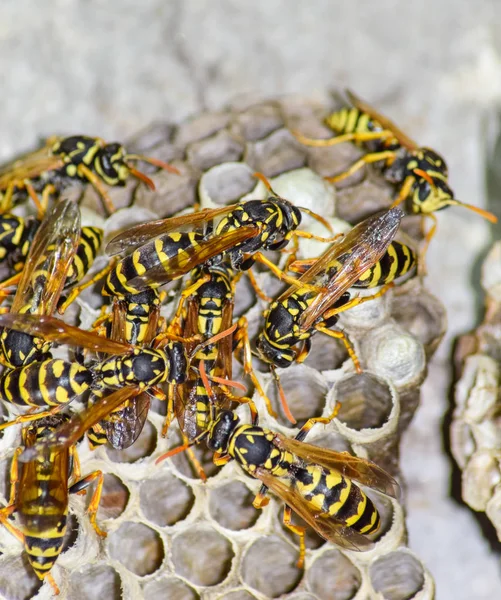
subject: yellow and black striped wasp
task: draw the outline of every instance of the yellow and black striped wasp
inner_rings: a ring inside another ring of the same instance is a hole
[[[399,186],[399,191],[392,207],[404,201],[409,200],[411,213],[426,215],[433,219],[433,225],[426,236],[425,251],[436,229],[436,218],[432,213],[452,205],[463,206],[475,212],[493,223],[497,222],[496,216],[484,209],[458,201],[448,184],[448,169],[445,160],[432,149],[421,147],[400,130],[393,122],[348,90],[345,92],[352,105],[328,116],[324,122],[338,134],[335,138],[316,140],[305,137],[298,132],[294,132],[297,139],[305,145],[323,147],[349,141],[368,147],[369,153],[364,155],[346,171],[327,180],[335,183],[353,174],[366,164],[381,163],[384,177],[390,182]]]
[[[99,138],[80,135],[65,137],[50,137],[43,147],[3,166],[0,170],[0,213],[9,212],[14,205],[22,201],[28,196],[33,200],[40,214],[44,213],[50,198],[57,195],[72,181],[76,180],[91,184],[103,200],[106,210],[110,213],[114,212],[114,206],[104,186],[124,186],[129,176],[133,176],[144,182],[149,188],[154,189],[153,181],[147,176],[133,167],[131,163],[135,161],[143,161],[177,174],[177,169],[160,160],[127,153],[123,145],[116,143],[107,143]],[[41,202],[38,195],[42,196]]]
[[[208,447],[215,452],[214,461],[219,466],[234,458],[246,473],[260,480],[263,484],[253,503],[255,508],[262,508],[269,502],[266,496],[268,488],[285,503],[284,524],[292,531],[300,536],[300,552],[298,567],[303,567],[305,555],[305,528],[292,524],[292,510],[296,513],[323,538],[349,550],[369,550],[374,544],[368,536],[377,532],[380,526],[380,514],[369,497],[354,481],[392,497],[399,497],[399,487],[396,481],[382,469],[372,462],[355,457],[346,452],[337,452],[304,443],[304,439],[315,423],[328,423],[337,415],[337,407],[331,416],[309,419],[293,440],[276,432],[260,427],[256,424],[241,424],[238,414],[228,410],[216,412],[213,407],[213,417],[206,431],[197,438],[196,443],[206,438]],[[185,448],[180,447],[157,459],[157,463]]]
[[[234,271],[228,258],[223,258],[222,262],[209,266],[201,266],[194,270],[183,292],[173,324],[180,320],[179,335],[188,341],[187,348],[191,357],[190,364],[192,368],[186,381],[179,386],[175,386],[172,400],[173,408],[182,431],[189,442],[207,429],[213,404],[220,409],[228,408],[235,403],[248,403],[253,417],[257,419],[257,412],[253,402],[248,398],[229,393],[228,386],[241,387],[237,383],[232,381],[232,357],[241,351],[244,373],[250,376],[255,388],[264,399],[270,412],[274,414],[272,407],[252,369],[252,356],[247,330],[247,321],[243,316],[233,325],[235,286],[241,274]],[[194,340],[201,340],[205,342],[212,340],[211,343],[199,344]]]
[[[38,338],[49,344],[63,344],[109,355],[103,360],[94,360],[87,366],[61,359],[48,359],[32,362],[25,366],[7,372],[0,381],[0,397],[7,402],[20,405],[47,409],[39,413],[23,415],[8,423],[2,424],[1,428],[52,415],[64,408],[74,399],[88,393],[93,393],[100,398],[84,412],[76,415],[58,431],[48,436],[44,442],[33,446],[22,454],[36,457],[38,446],[48,446],[61,439],[65,448],[75,444],[86,431],[100,422],[127,402],[144,392],[164,400],[165,395],[159,386],[165,383],[180,384],[186,379],[188,368],[188,358],[182,342],[171,340],[164,336],[157,336],[149,347],[142,347],[106,338],[91,331],[86,331],[50,316],[8,313],[0,316],[0,325]]]
[[[68,200],[57,204],[42,222],[31,243],[25,265],[20,275],[20,281],[10,309],[12,314],[54,314],[78,246],[81,232],[79,208],[76,204]],[[25,334],[3,329],[0,334],[0,361],[11,370],[25,365],[46,355],[49,349],[42,341]],[[4,372],[1,376],[2,380],[8,372]]]
[[[130,296],[125,300],[113,299],[111,314],[105,327],[105,334],[109,339],[138,346],[150,346],[160,331],[160,299],[156,290],[147,290],[139,294]],[[100,421],[88,429],[87,436],[91,449],[107,443],[116,449],[126,449],[134,443],[143,429],[150,408],[150,395],[146,392],[142,392],[136,396],[129,398],[123,405],[118,407]],[[99,396],[95,396],[88,401],[90,405],[97,401]]]
[[[49,582],[56,594],[60,592],[52,576],[51,571],[62,550],[67,527],[69,494],[80,493],[95,481],[98,483],[89,503],[88,512],[91,524],[98,535],[102,537],[107,535],[97,525],[96,516],[103,486],[103,475],[101,471],[95,471],[82,478],[75,446],[67,448],[52,448],[39,455],[33,462],[19,465],[18,459],[23,447],[16,449],[11,465],[10,474],[10,497],[8,505],[0,510],[0,521],[23,545],[31,565],[38,577]],[[24,448],[31,448],[38,442],[42,441],[70,417],[62,415],[55,415],[40,420],[23,428],[22,441]],[[14,526],[10,521],[12,513],[18,513],[19,527]]]
[[[142,224],[127,230],[111,240],[106,249],[108,254],[113,255],[130,251],[109,274],[103,288],[103,294],[120,298],[139,293],[149,288],[154,289],[185,275],[198,266],[220,260],[223,255],[227,256],[234,270],[248,270],[256,260],[265,265],[278,277],[292,284],[296,279],[287,275],[262,254],[263,250],[282,250],[294,236],[330,241],[331,238],[322,238],[298,229],[301,222],[301,211],[307,210],[295,206],[285,199],[272,194],[267,200],[251,200],[217,209],[207,209],[185,215]]]
[[[349,231],[341,240],[336,242],[315,261],[299,261],[299,270],[305,265],[310,268],[297,280],[299,285],[291,286],[264,312],[265,323],[256,340],[257,355],[272,367],[273,374],[275,367],[286,368],[294,362],[302,362],[309,352],[312,335],[319,331],[344,343],[357,371],[361,372],[359,361],[348,339],[342,331],[329,329],[337,323],[339,313],[383,294],[393,283],[396,278],[408,272],[416,264],[416,257],[412,250],[403,244],[391,243],[398,229],[403,213],[399,208],[393,208],[369,217]],[[383,284],[383,289],[371,296],[352,298],[348,290],[354,286],[367,288]],[[318,293],[300,287],[303,282],[317,286],[323,290]]]
[[[0,283],[0,288],[7,288],[14,285],[19,284],[32,242],[41,224],[40,220],[29,217],[25,218],[11,214],[1,214],[0,219],[0,264],[4,262],[12,276]],[[102,243],[104,231],[100,227],[84,226],[80,230],[79,241],[67,271],[63,289],[67,289],[80,281],[86,274],[92,265]],[[50,225],[57,221],[57,213],[55,212],[46,216]],[[58,246],[57,241],[47,244],[56,251]]]

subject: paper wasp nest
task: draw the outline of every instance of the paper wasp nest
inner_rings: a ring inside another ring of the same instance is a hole
[[[456,404],[451,431],[451,443],[453,455],[462,472],[462,498],[472,509],[485,513],[496,529],[498,536],[501,540],[501,473],[500,462],[501,450],[500,405],[499,392],[500,387],[501,331],[501,242],[496,242],[490,251],[484,263],[482,273],[482,286],[487,296],[484,321],[473,334],[461,338],[456,353],[457,366],[462,369],[461,376],[456,386],[455,395]]]
[[[305,572],[297,570],[298,542],[281,524],[282,505],[274,500],[262,511],[255,510],[250,502],[259,485],[232,463],[216,470],[207,451],[196,449],[209,477],[205,485],[193,473],[184,454],[155,467],[154,458],[180,442],[174,424],[166,440],[160,436],[164,407],[159,403],[150,410],[149,419],[138,441],[124,453],[103,448],[91,454],[85,440],[79,445],[83,474],[99,468],[107,475],[97,521],[108,533],[106,540],[98,540],[84,513],[87,497],[72,496],[70,507],[74,528],[53,572],[64,599],[102,598],[192,600],[197,598],[239,600],[285,597],[295,600],[433,599],[434,582],[420,559],[407,549],[403,505],[374,494],[370,494],[385,515],[381,534],[373,550],[365,553],[345,552],[309,533]],[[307,148],[298,144],[286,128],[298,128],[312,137],[328,135],[321,118],[334,107],[327,102],[287,98],[276,101],[240,103],[222,112],[203,114],[180,126],[156,125],[136,137],[128,148],[174,163],[182,171],[179,177],[161,171],[153,175],[157,190],[153,193],[134,183],[125,190],[111,190],[112,199],[121,208],[133,203],[134,209],[117,213],[106,223],[109,233],[129,222],[173,215],[198,201],[203,207],[234,202],[243,197],[264,197],[266,190],[252,175],[257,170],[269,177],[276,192],[323,215],[339,231],[390,204],[391,192],[381,178],[367,169],[337,191],[322,178],[339,171],[358,157],[360,150],[346,144],[329,148]],[[329,414],[337,400],[343,405],[337,419],[327,427],[315,425],[307,441],[372,459],[399,478],[398,444],[419,403],[419,387],[426,375],[426,365],[445,331],[443,306],[414,278],[377,300],[348,311],[339,322],[354,344],[365,372],[357,375],[341,344],[318,333],[306,363],[284,370],[280,376],[293,414],[301,424],[309,417]],[[20,544],[0,527],[0,595],[12,599],[52,597],[50,586],[41,587],[25,558]],[[264,305],[256,299],[245,277],[237,287],[236,314],[247,314],[251,337],[256,332]],[[2,504],[7,502],[10,458],[19,441],[19,429],[7,429],[0,441],[0,462],[2,469]],[[269,417],[260,398],[256,396],[262,425],[291,435],[296,432],[281,415],[277,420]],[[81,326],[88,326],[98,313],[99,297],[95,294],[79,302]],[[403,240],[415,245],[416,219],[405,218]],[[274,383],[264,371],[259,375],[276,408],[280,412]],[[264,270],[258,275],[261,285],[272,295],[280,288]],[[85,192],[83,205],[100,212],[100,204],[91,189]],[[323,244],[301,244],[302,256],[320,254]],[[249,417],[246,406],[239,409],[244,419]]]

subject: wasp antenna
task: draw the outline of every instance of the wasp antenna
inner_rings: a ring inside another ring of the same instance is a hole
[[[498,217],[491,212],[476,206],[469,204],[454,199],[450,201],[447,204],[461,206],[466,208],[478,214],[490,222],[494,224],[498,222]]]
[[[200,350],[209,345],[215,344],[221,339],[225,337],[234,333],[238,326],[238,323],[235,323],[234,325],[199,344],[195,347],[190,356],[192,359]]]
[[[305,207],[300,206],[296,207],[298,208],[303,212],[307,214],[314,219],[321,223],[330,233],[334,234],[334,231],[331,224],[323,217],[310,209],[309,209]]]
[[[253,175],[263,183],[266,187],[270,193],[277,197],[280,197],[273,189],[268,179],[263,173],[259,172],[255,172]]]
[[[434,188],[436,188],[435,182],[434,181],[432,177],[425,171],[421,169],[417,168],[413,170],[414,174],[424,179]]]
[[[284,390],[281,384],[280,379],[275,369],[272,367],[271,371],[274,378],[276,382],[282,408],[286,417],[292,424],[296,424],[297,420],[293,416],[288,405]]]
[[[180,175],[180,171],[172,165],[161,160],[136,154],[131,154],[126,156],[126,160],[133,160],[142,161],[148,163],[152,165],[168,171],[172,173]]]
[[[152,190],[155,190],[155,185],[153,181],[146,175],[140,171],[132,167],[129,167],[130,172],[133,176],[142,181]]]

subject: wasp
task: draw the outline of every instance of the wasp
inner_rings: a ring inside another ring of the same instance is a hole
[[[77,442],[84,433],[131,399],[144,392],[164,400],[166,396],[158,386],[164,383],[180,384],[185,380],[188,368],[188,358],[182,343],[157,335],[150,348],[142,347],[105,338],[92,331],[86,331],[70,325],[54,317],[14,313],[0,314],[0,325],[42,339],[45,343],[64,344],[110,355],[103,360],[95,361],[88,366],[53,358],[33,362],[5,373],[0,380],[0,397],[10,403],[34,408],[51,407],[47,410],[34,414],[21,415],[13,421],[2,424],[0,428],[41,418],[59,411],[75,398],[91,392],[103,397],[90,407],[87,415],[78,414],[66,425],[71,431],[78,430],[78,434],[56,433],[46,438],[47,446],[53,438],[64,440],[65,448]],[[28,455],[35,456],[38,444],[26,451]]]
[[[0,218],[0,263],[5,262],[10,271],[15,273],[12,277],[0,283],[0,287],[5,288],[19,283],[21,276],[33,239],[41,224],[40,220],[28,217],[27,219],[11,214],[2,214]],[[84,277],[92,265],[102,244],[104,232],[101,228],[90,226],[82,226],[80,231],[79,241],[67,271],[64,286],[65,290],[77,283]],[[57,218],[53,215],[48,217],[49,223]],[[53,249],[57,248],[57,240],[50,245]]]
[[[125,300],[114,299],[112,307],[111,317],[107,324],[106,333],[107,337],[118,342],[132,344],[138,346],[149,346],[153,342],[160,330],[160,299],[156,290],[147,290],[139,294],[130,296]],[[124,405],[119,407],[87,430],[87,436],[91,449],[107,443],[117,449],[126,449],[134,443],[143,429],[150,408],[150,396],[146,391],[139,394],[127,400]],[[91,405],[99,399],[96,395],[90,401]]]
[[[493,223],[497,223],[497,217],[488,211],[456,200],[448,182],[448,168],[444,158],[430,148],[420,147],[392,122],[354,94],[347,89],[346,93],[352,105],[332,114],[326,118],[326,124],[338,134],[335,138],[320,140],[310,139],[294,131],[298,140],[305,145],[326,147],[349,141],[368,147],[370,152],[352,165],[347,171],[326,179],[335,183],[351,175],[367,164],[378,163],[382,164],[383,175],[389,182],[399,186],[399,193],[391,206],[395,206],[408,199],[412,213],[425,215],[433,219],[433,225],[426,237],[425,250],[436,230],[436,218],[433,213],[452,205],[465,207],[475,212]]]
[[[396,207],[368,218],[353,228],[346,236],[326,250],[320,258],[312,263],[305,261],[309,268],[298,280],[298,286],[290,287],[264,311],[265,323],[256,341],[258,356],[272,367],[273,374],[275,367],[286,368],[294,362],[303,362],[309,352],[312,334],[319,331],[344,343],[357,371],[361,372],[359,361],[349,341],[343,332],[331,329],[337,322],[339,313],[383,294],[392,285],[395,278],[408,272],[417,259],[411,249],[401,244],[390,244],[398,229],[403,213]],[[371,287],[383,284],[383,288],[372,296],[352,298],[347,290],[353,286]],[[304,282],[319,285],[323,291],[316,293],[300,286]]]
[[[238,383],[232,381],[232,355],[242,351],[244,372],[250,376],[257,391],[264,399],[270,412],[274,413],[270,402],[253,372],[251,348],[248,336],[246,319],[242,316],[233,326],[233,317],[235,286],[241,274],[234,271],[229,260],[225,258],[219,263],[211,266],[203,265],[194,270],[182,296],[174,322],[178,320],[180,313],[182,324],[178,333],[185,339],[210,341],[210,343],[196,345],[195,341],[188,345],[188,350],[192,356],[190,361],[191,369],[187,380],[179,386],[175,386],[173,404],[181,429],[189,440],[193,440],[203,431],[207,429],[212,404],[220,408],[229,408],[232,402],[248,403],[254,417],[258,416],[253,402],[249,398],[232,395],[228,390],[228,383],[240,388]],[[232,335],[220,335],[231,331]]]
[[[100,247],[103,231],[95,227],[80,228],[80,212],[76,204],[69,200],[58,203],[37,227],[36,232],[30,243],[23,270],[15,278],[19,283],[11,308],[11,313],[54,314],[63,291],[81,279],[90,267]],[[3,330],[0,334],[0,362],[11,369],[24,366],[48,353],[48,347],[39,340],[23,333]]]
[[[131,163],[135,161],[143,161],[174,173],[180,173],[174,167],[159,160],[134,154],[128,154],[124,146],[118,143],[107,143],[100,138],[79,135],[61,138],[54,136],[48,139],[43,147],[20,158],[4,166],[0,171],[0,213],[9,212],[13,205],[23,200],[28,196],[33,200],[40,214],[43,214],[51,197],[56,196],[70,183],[76,180],[91,184],[101,197],[108,212],[114,212],[114,206],[104,186],[124,186],[130,175],[139,179],[152,189],[156,189],[153,182],[148,176],[134,168]],[[38,195],[42,196],[41,202]]]
[[[303,441],[315,423],[329,423],[337,415],[337,409],[328,417],[313,418],[307,421],[295,438],[291,439],[256,424],[242,424],[237,414],[228,410],[213,412],[214,416],[207,430],[198,439],[206,438],[208,447],[214,452],[215,465],[223,465],[232,459],[236,461],[246,473],[260,480],[263,485],[253,501],[254,508],[262,508],[269,502],[266,496],[268,488],[285,503],[284,524],[292,531],[300,536],[299,568],[303,567],[305,555],[305,528],[292,524],[292,510],[322,537],[347,549],[357,551],[370,549],[373,543],[368,536],[377,532],[380,526],[380,515],[371,499],[356,485],[355,481],[389,496],[398,497],[399,487],[396,481],[382,469],[372,462],[355,457],[346,452],[336,452],[308,444]],[[180,447],[157,459],[157,463],[185,448]]]
[[[282,250],[294,236],[330,241],[331,238],[324,238],[298,230],[301,220],[301,212],[308,210],[293,205],[286,199],[273,195],[266,200],[250,200],[218,209],[207,209],[185,215],[147,223],[131,228],[112,239],[106,249],[108,254],[113,255],[127,251],[132,251],[120,260],[108,276],[103,287],[103,294],[120,298],[139,293],[148,288],[155,289],[168,282],[181,277],[200,265],[220,261],[223,255],[229,258],[232,268],[236,270],[248,270],[256,260],[265,265],[278,277],[294,285],[295,279],[287,275],[262,254],[262,250]]]
[[[69,448],[47,450],[33,462],[19,466],[18,458],[23,449],[19,447],[15,452],[11,465],[10,476],[11,487],[9,505],[0,509],[0,522],[17,538],[22,542],[32,568],[40,579],[49,581],[55,593],[60,593],[50,572],[62,551],[67,525],[69,494],[80,493],[97,480],[97,485],[89,503],[88,512],[91,524],[98,535],[105,538],[106,533],[100,529],[96,521],[96,516],[103,486],[103,473],[97,470],[82,478],[75,446]],[[24,448],[30,448],[42,441],[62,424],[68,420],[67,416],[55,415],[26,426],[22,432],[22,441]],[[20,527],[15,527],[8,519],[15,511],[18,516]]]

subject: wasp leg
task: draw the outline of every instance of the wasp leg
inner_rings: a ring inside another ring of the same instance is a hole
[[[349,309],[382,296],[390,289],[394,286],[394,282],[389,282],[391,283],[386,284],[377,292],[368,296],[361,297],[357,297],[350,300],[346,303],[341,305],[341,306],[330,309],[325,312],[323,317],[323,321],[326,321],[336,315]]]
[[[283,519],[283,524],[291,531],[299,536],[299,556],[298,560],[296,564],[298,569],[302,569],[304,565],[305,555],[306,550],[305,541],[305,537],[306,527],[302,526],[294,525],[292,522],[292,511],[290,507],[286,505],[284,508]]]
[[[428,250],[430,242],[434,235],[436,231],[437,227],[437,220],[436,216],[432,213],[428,213],[422,216],[422,229],[424,230],[425,217],[432,219],[433,223],[430,229],[426,232],[424,241],[423,246],[419,253],[418,266],[418,272],[421,277],[425,276],[427,272],[426,269],[426,254]]]
[[[235,351],[242,350],[244,373],[249,376],[257,392],[263,399],[269,414],[276,418],[277,414],[273,409],[270,400],[264,391],[254,371],[252,364],[252,353],[248,333],[248,323],[246,317],[241,317],[237,323],[237,329],[234,335],[234,347]],[[253,422],[257,417],[257,410],[252,400],[249,405]],[[284,412],[290,415],[290,411],[285,403]]]
[[[115,212],[115,208],[108,193],[97,176],[84,164],[79,164],[77,170],[79,175],[84,178],[87,179],[96,190],[102,199],[106,209],[109,214],[113,214]]]
[[[28,181],[25,185],[25,187],[30,197],[33,201],[37,210],[37,212],[39,216],[43,216],[44,212],[44,209],[37,194],[32,186]]]
[[[112,259],[108,265],[98,272],[92,276],[89,280],[78,285],[72,288],[63,303],[62,302],[58,308],[59,314],[63,314],[71,303],[86,289],[105,277],[114,267],[117,261]]]
[[[190,447],[189,442],[185,435],[183,435],[183,439],[189,461],[203,482],[206,482],[207,476],[204,470],[202,465],[196,456],[192,447]]]
[[[253,255],[253,259],[258,262],[264,265],[279,279],[296,287],[304,288],[315,293],[319,293],[323,291],[321,287],[310,285],[311,284],[302,283],[297,279],[293,277],[288,275],[282,270],[274,264],[261,253],[259,251]]]
[[[397,206],[407,199],[416,180],[413,175],[409,175],[404,181],[402,185],[396,198],[392,204],[390,208],[393,208]]]
[[[2,289],[16,285],[20,282],[22,275],[22,271],[15,274],[9,278],[1,282],[0,283],[0,289]]]
[[[197,281],[183,290],[180,294],[180,298],[177,310],[173,317],[171,318],[171,322],[177,322],[180,320],[184,307],[186,300],[198,290],[201,286],[210,281],[211,277],[207,272]]]
[[[295,130],[290,131],[298,141],[304,145],[316,147],[326,147],[335,145],[346,142],[362,143],[375,140],[384,140],[395,136],[392,132],[388,130],[369,132],[356,132],[348,133],[325,139],[316,139],[307,137]]]
[[[229,454],[223,455],[216,451],[213,456],[213,461],[216,466],[222,466],[226,464],[232,460],[230,455]]]
[[[260,287],[257,281],[253,272],[249,269],[249,270],[245,271],[250,283],[256,294],[259,298],[265,302],[269,303],[273,301],[273,299],[265,294]]]
[[[0,205],[0,214],[8,213],[12,208],[12,199],[15,187],[20,185],[20,183],[11,182],[7,187],[5,191],[2,195]]]
[[[1,431],[11,426],[30,422],[38,420],[42,418],[48,417],[53,415],[65,408],[66,404],[59,404],[54,406],[49,410],[42,411],[37,413],[30,413],[18,416],[16,419],[0,424],[0,431]]]
[[[46,213],[51,195],[56,194],[56,188],[51,184],[47,184],[42,191],[42,196],[41,209],[38,213],[38,219],[42,219]]]
[[[69,489],[69,494],[78,493],[87,488],[93,481],[97,479],[97,483],[96,488],[93,494],[87,511],[89,516],[89,520],[96,533],[101,537],[106,537],[107,533],[100,529],[96,521],[98,507],[101,497],[104,478],[102,471],[97,470],[76,482]]]
[[[341,407],[341,403],[337,402],[332,413],[326,417],[313,417],[308,420],[301,428],[295,438],[297,440],[303,442],[309,432],[315,424],[320,423],[327,425],[336,417]]]
[[[350,357],[354,364],[356,372],[360,374],[363,372],[358,358],[352,345],[348,338],[343,331],[339,331],[331,330],[319,324],[315,326],[316,330],[321,332],[333,338],[341,340],[345,346],[348,353]]]
[[[381,161],[387,161],[395,158],[395,151],[381,151],[383,152],[378,152],[367,154],[354,163],[344,172],[332,177],[325,177],[326,180],[332,183],[336,183],[350,176],[367,164],[370,164]]]

